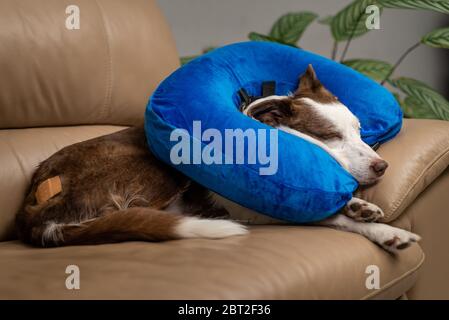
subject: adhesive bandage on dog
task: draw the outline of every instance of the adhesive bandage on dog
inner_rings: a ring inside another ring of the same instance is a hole
[[[59,176],[55,176],[44,181],[39,184],[35,193],[35,197],[38,204],[41,204],[47,201],[58,194],[62,192],[62,187],[61,180]]]

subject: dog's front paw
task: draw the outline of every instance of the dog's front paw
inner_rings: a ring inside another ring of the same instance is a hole
[[[388,226],[383,232],[379,232],[376,237],[378,239],[374,240],[379,244],[386,250],[393,253],[396,253],[401,250],[408,248],[412,243],[417,242],[421,240],[420,236],[411,232],[404,230]]]
[[[347,204],[344,213],[349,217],[357,221],[362,222],[373,222],[377,221],[384,216],[383,211],[377,206],[364,200],[357,198],[352,198]]]

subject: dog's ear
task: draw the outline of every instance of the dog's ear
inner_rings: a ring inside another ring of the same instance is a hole
[[[274,127],[285,124],[292,115],[292,102],[290,98],[286,98],[284,99],[268,100],[260,103],[256,105],[248,111],[248,116],[249,116],[261,122]]]
[[[309,65],[305,73],[301,76],[299,80],[300,82],[297,90],[294,92],[293,97],[294,99],[303,98],[305,97],[324,104],[328,104],[337,102],[338,98],[333,95],[330,91],[325,88],[318,78],[312,65]]]
[[[300,77],[299,81],[299,85],[295,93],[295,94],[307,92],[315,92],[323,87],[322,86],[322,85],[318,78],[312,65],[310,63],[307,69],[304,74]]]

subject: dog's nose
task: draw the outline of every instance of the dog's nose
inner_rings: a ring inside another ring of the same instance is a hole
[[[378,177],[382,176],[385,172],[388,166],[388,163],[385,161],[381,159],[379,160],[374,160],[371,165],[370,167]]]

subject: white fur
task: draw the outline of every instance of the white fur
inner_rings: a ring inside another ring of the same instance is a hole
[[[326,148],[321,147],[334,157],[342,166],[362,184],[369,184],[377,181],[379,177],[370,169],[374,161],[381,160],[380,156],[368,145],[361,139],[360,130],[361,129],[359,120],[356,117],[346,106],[341,103],[323,104],[317,102],[309,98],[302,98],[302,101],[312,108],[322,117],[330,121],[342,136],[342,139],[337,139],[321,142],[326,145]]]
[[[51,221],[47,222],[46,227],[43,233],[42,234],[42,238],[41,240],[44,247],[47,242],[56,243],[63,242],[64,239],[62,231],[62,226],[63,228],[64,224],[55,223],[54,221]]]
[[[79,222],[67,223],[57,223],[53,221],[46,222],[46,227],[42,234],[41,239],[42,246],[44,246],[48,243],[54,243],[56,244],[64,242],[64,236],[63,231],[65,227],[81,227],[83,223],[86,223],[94,220],[97,218],[92,218],[90,219],[86,219]]]
[[[248,114],[249,110],[253,108],[255,106],[265,101],[270,100],[281,100],[286,98],[286,96],[281,96],[273,95],[267,97],[261,98],[253,102],[244,108],[242,111],[243,114],[248,116]]]
[[[417,242],[421,239],[420,236],[402,229],[396,228],[386,224],[376,223],[370,223],[358,222],[342,214],[339,214],[326,220],[319,222],[319,225],[327,226],[342,230],[360,234],[372,241],[378,244],[388,251],[395,253],[398,251],[398,246],[405,244],[410,244],[413,242]],[[397,239],[392,245],[386,245],[386,242]]]
[[[385,215],[381,208],[376,205],[359,198],[354,197],[346,204],[347,208],[346,215],[357,221],[366,222],[366,219],[370,219],[370,222],[372,222],[377,221],[385,216]],[[358,213],[363,210],[368,210],[373,213],[368,217],[364,217]],[[354,204],[357,204],[361,207],[354,211],[350,206]],[[375,219],[373,220],[371,221],[371,219]]]
[[[181,238],[202,238],[217,239],[224,238],[232,236],[240,235],[244,235],[248,233],[246,227],[238,223],[229,220],[217,219],[202,219],[194,217],[185,217],[180,220],[179,224],[175,228],[175,233]]]
[[[122,191],[118,190],[117,189],[116,185],[109,191],[109,195],[112,202],[114,206],[117,210],[125,210],[129,208],[134,201],[141,200],[139,201],[144,202],[148,203],[148,201],[141,195],[136,192],[137,193],[131,194],[130,194],[128,189],[120,190]]]

